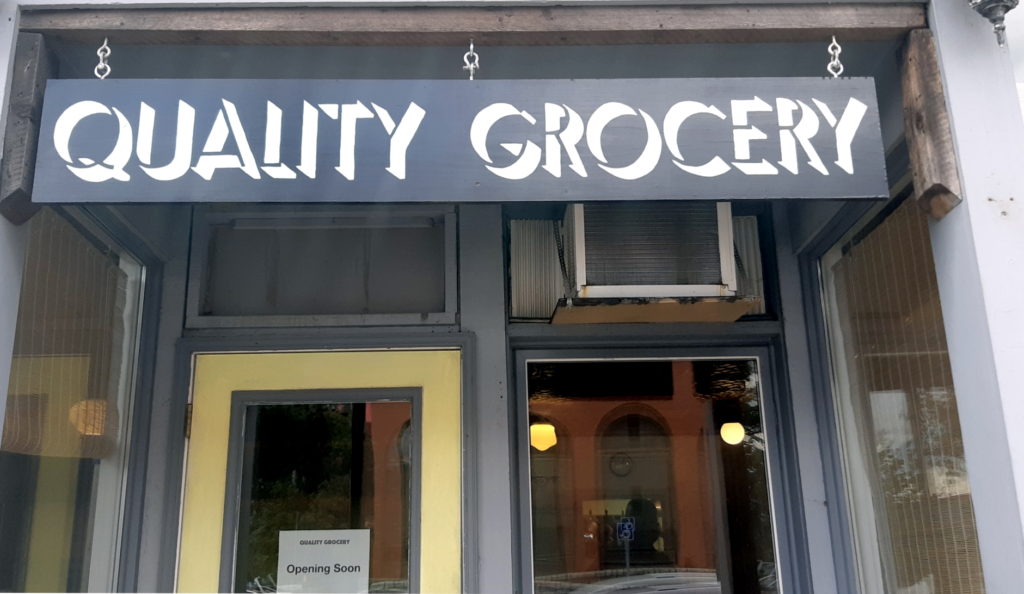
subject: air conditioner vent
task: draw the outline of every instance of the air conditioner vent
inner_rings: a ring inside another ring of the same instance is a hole
[[[614,203],[586,204],[585,209],[586,285],[720,285],[722,276],[718,237],[718,215],[715,203],[699,202],[678,203]]]
[[[729,202],[661,202],[657,203],[618,203],[574,204],[568,206],[565,221],[566,244],[571,246],[571,261],[575,292],[573,298],[727,297],[736,295],[736,269],[731,210]]]

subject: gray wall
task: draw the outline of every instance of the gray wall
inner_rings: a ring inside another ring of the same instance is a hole
[[[800,217],[791,216],[800,209],[786,209],[784,204],[778,203],[773,208],[776,244],[775,255],[778,261],[779,279],[779,299],[784,331],[784,344],[798,455],[797,463],[804,506],[804,518],[812,581],[814,592],[833,592],[837,586],[829,517],[830,512],[825,489],[825,478],[815,403],[816,394],[811,381],[811,364],[805,321],[802,284],[796,246],[790,240],[794,234],[791,227]]]
[[[188,247],[191,207],[184,205],[155,205],[151,206],[120,206],[112,208],[163,263],[162,288],[152,395],[147,441],[137,441],[138,446],[148,447],[145,478],[145,502],[139,554],[139,570],[138,591],[161,591],[165,588],[159,581],[167,570],[169,558],[165,549],[167,530],[176,530],[176,524],[167,524],[167,518],[177,518],[177,485],[167,485],[167,466],[176,465],[180,469],[181,459],[168,459],[168,445],[172,432],[181,429],[181,419],[171,419],[172,401],[182,396],[176,393],[176,345],[183,329],[185,294],[188,266]]]
[[[809,201],[798,203],[791,203],[779,206],[786,209],[788,224],[788,235],[794,252],[798,253],[815,239],[818,235],[842,209],[844,203],[836,201]]]
[[[473,384],[464,391],[464,398],[472,399],[476,414],[475,439],[467,444],[476,460],[467,460],[467,471],[471,472],[475,493],[465,495],[474,498],[476,526],[468,526],[465,556],[464,589],[469,592],[512,593],[514,585],[512,570],[513,546],[510,449],[509,426],[508,343],[505,330],[505,294],[502,214],[500,205],[464,205],[459,209],[460,279],[460,305],[462,330],[473,334],[472,356],[467,362],[472,365]]]

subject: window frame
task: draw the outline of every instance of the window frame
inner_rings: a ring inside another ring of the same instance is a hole
[[[860,593],[851,514],[846,498],[847,488],[836,415],[826,318],[825,301],[821,259],[847,236],[861,230],[887,208],[892,198],[913,190],[906,140],[902,137],[889,148],[886,157],[887,178],[890,182],[890,201],[848,201],[796,255],[801,283],[800,290],[804,306],[802,320],[806,327],[811,385],[816,395],[814,414],[818,431],[818,444],[821,454],[828,522],[831,539],[836,592],[854,594]]]

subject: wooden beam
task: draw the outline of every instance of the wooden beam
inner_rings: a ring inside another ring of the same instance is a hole
[[[962,192],[941,75],[933,37],[929,30],[915,30],[909,36],[902,68],[902,87],[905,128],[915,194],[919,204],[937,220],[942,218],[962,201]]]
[[[43,94],[47,78],[52,74],[43,36],[31,33],[19,33],[16,45],[8,120],[4,138],[3,155],[0,165],[0,214],[16,224],[24,223],[39,210],[39,206],[32,203],[31,198]]]
[[[120,44],[394,45],[464,45],[470,36],[487,45],[533,45],[824,41],[834,34],[842,41],[895,39],[904,36],[909,30],[926,26],[924,7],[916,4],[821,4],[815,5],[621,6],[615,7],[585,6],[516,7],[274,8],[27,10],[22,13],[21,30],[46,34],[73,43],[95,44],[105,36]]]

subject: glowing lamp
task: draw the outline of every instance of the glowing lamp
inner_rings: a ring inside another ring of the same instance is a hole
[[[557,438],[554,425],[548,423],[535,423],[530,425],[530,445],[539,451],[545,451],[557,444]]]
[[[107,409],[107,401],[100,399],[87,399],[79,402],[71,407],[69,416],[72,423],[80,434],[88,436],[99,436],[104,435],[106,427]]]
[[[742,442],[745,436],[745,430],[742,424],[734,422],[723,423],[720,429],[720,436],[725,443],[732,445],[736,445]]]

